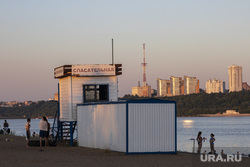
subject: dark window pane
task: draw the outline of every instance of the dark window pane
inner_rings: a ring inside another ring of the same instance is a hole
[[[108,100],[108,85],[100,85],[100,100]]]
[[[108,93],[108,85],[84,85],[84,101],[86,102],[103,101],[107,101],[109,100]]]

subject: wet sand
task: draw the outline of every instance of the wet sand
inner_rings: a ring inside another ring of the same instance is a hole
[[[128,155],[121,153],[105,150],[87,148],[79,147],[68,147],[64,146],[50,147],[46,147],[43,152],[39,151],[39,147],[34,147],[26,148],[26,142],[25,137],[14,136],[6,135],[0,135],[0,167],[38,167],[42,166],[61,167],[79,167],[77,166],[86,167],[144,167],[164,167],[168,166],[175,167],[209,166],[209,167],[214,166],[226,167],[231,166],[243,166],[241,167],[249,166],[250,162],[250,158],[243,158],[241,162],[201,162],[198,155],[178,152],[177,155],[165,154],[146,154]],[[11,139],[14,141],[6,141],[6,138]]]

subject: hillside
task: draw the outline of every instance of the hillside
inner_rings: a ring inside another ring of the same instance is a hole
[[[40,101],[37,103],[32,103],[32,104],[28,106],[24,106],[6,107],[0,107],[0,118],[36,118],[44,116],[51,118],[54,118],[57,108],[57,104],[56,102],[44,101]]]
[[[219,112],[222,113],[229,109],[231,110],[235,110],[241,113],[250,113],[250,91],[240,91],[242,92],[224,93],[220,93],[208,94],[204,93],[198,94],[186,95],[170,97],[162,97],[158,99],[164,99],[173,100],[177,101],[177,116],[196,116],[199,114],[215,114]],[[31,105],[27,106],[4,107],[0,107],[0,118],[28,118],[26,117],[35,118],[45,116],[53,118],[56,112],[57,108],[57,103],[48,101],[40,101],[37,103],[32,103]],[[144,99],[136,96],[125,95],[122,99]]]
[[[241,113],[250,113],[250,91],[240,91],[242,92],[222,93],[217,93],[209,94],[203,93],[199,94],[185,95],[169,97],[162,97],[158,99],[164,99],[173,100],[177,101],[177,116],[196,116],[199,114],[215,114],[219,112],[222,113],[229,109],[235,110]],[[122,98],[125,99],[139,99],[139,97],[136,97],[127,95]]]

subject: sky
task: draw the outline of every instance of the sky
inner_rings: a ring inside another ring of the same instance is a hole
[[[138,86],[138,81],[142,82],[143,43],[146,43],[147,83],[156,89],[156,78],[169,79],[170,75],[175,76],[196,76],[200,81],[200,87],[204,89],[206,80],[215,78],[225,81],[228,89],[228,66],[235,64],[243,67],[243,81],[250,83],[250,0],[244,0],[168,0],[128,0],[124,1],[110,0],[90,0],[44,0],[40,1],[26,0],[13,0],[9,1],[0,0],[0,71],[1,75],[0,90],[0,101],[27,101],[47,100],[52,97],[57,90],[58,79],[54,79],[54,68],[66,64],[111,64],[111,39],[114,38],[114,47],[115,63],[123,65],[123,73],[119,78],[119,97],[131,93],[131,87]]]

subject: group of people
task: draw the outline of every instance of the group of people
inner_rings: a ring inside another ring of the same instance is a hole
[[[47,119],[46,117],[43,117],[39,124],[39,128],[40,130],[39,134],[40,138],[40,151],[44,151],[42,149],[42,139],[45,139],[45,147],[49,145],[48,138],[49,138],[50,128],[50,124]],[[25,125],[26,133],[26,137],[27,143],[26,147],[29,147],[30,136],[30,132],[31,124],[30,126],[31,119],[29,118],[28,117],[27,122]]]
[[[203,132],[199,131],[196,139],[198,143],[198,148],[197,153],[201,154],[200,153],[202,146],[202,142],[207,138],[203,137],[204,138],[201,137],[202,133]],[[214,144],[215,140],[214,135],[212,132],[210,135],[210,140],[209,140],[211,152],[209,153],[214,154],[215,154]]]

